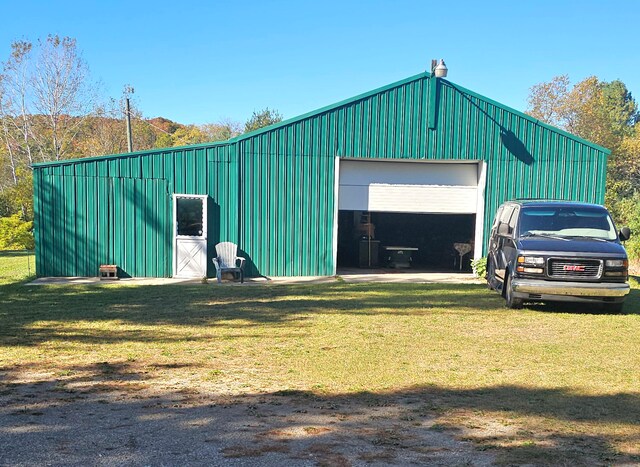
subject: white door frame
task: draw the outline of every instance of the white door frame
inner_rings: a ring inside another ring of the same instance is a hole
[[[182,194],[173,194],[173,213],[172,211],[173,219],[173,277],[187,277],[178,275],[178,241],[182,239],[185,240],[196,240],[204,243],[205,257],[203,268],[202,276],[206,275],[208,263],[207,263],[208,215],[207,213],[208,195]],[[202,218],[203,216],[202,235],[198,237],[190,236],[178,235],[177,214],[177,198],[198,199],[202,200],[203,209]]]
[[[333,224],[333,240],[332,244],[333,264],[333,276],[337,275],[337,265],[338,243],[339,197],[339,191],[340,157],[336,155],[335,159],[334,178],[334,201]]]
[[[485,212],[485,196],[487,172],[487,162],[480,160],[478,163],[478,174],[477,197],[477,204],[475,224],[474,255],[474,259],[481,259],[484,247],[483,243]]]

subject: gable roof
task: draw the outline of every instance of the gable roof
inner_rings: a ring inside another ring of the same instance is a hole
[[[123,158],[174,151],[204,149],[232,145],[257,136],[333,111],[410,83],[418,82],[424,80],[438,79],[460,93],[471,97],[528,121],[545,129],[581,144],[588,146],[607,155],[611,154],[610,150],[601,146],[541,121],[525,113],[508,106],[442,78],[435,78],[430,72],[423,72],[412,76],[332,104],[251,132],[246,133],[224,141],[212,142],[183,146],[163,148],[158,148],[128,153],[115,154],[37,163],[33,164],[34,168],[46,166],[51,166],[118,158]]]

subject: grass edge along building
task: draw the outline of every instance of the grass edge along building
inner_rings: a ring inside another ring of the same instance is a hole
[[[466,242],[474,247],[470,255],[477,258],[485,254],[487,237],[495,211],[503,201],[516,198],[547,198],[603,203],[608,150],[556,128],[432,74],[425,72],[306,114],[222,142],[34,164],[34,206],[37,276],[97,276],[100,264],[117,264],[121,275],[135,277],[212,276],[216,243],[227,240],[239,245],[239,255],[247,257],[248,275],[283,276],[335,275],[338,266],[355,264],[362,232],[379,249],[377,261],[386,245],[416,246],[413,261],[424,268],[457,267],[453,242]]]

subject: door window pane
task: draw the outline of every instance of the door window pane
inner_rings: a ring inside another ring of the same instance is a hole
[[[203,208],[202,199],[192,198],[177,198],[177,234],[181,236],[203,236]]]

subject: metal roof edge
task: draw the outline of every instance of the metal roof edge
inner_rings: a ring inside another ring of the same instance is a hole
[[[554,126],[533,117],[523,112],[501,103],[449,81],[442,79],[448,84],[459,91],[466,93],[514,114],[526,119],[547,129],[550,130],[600,151],[606,154],[607,156],[611,154],[611,150]]]
[[[431,73],[427,72],[422,72],[412,76],[355,96],[317,109],[289,119],[240,135],[228,140],[229,143],[234,143],[280,128],[329,111],[334,110],[345,105],[355,102],[405,84],[422,79],[431,77]]]
[[[147,150],[116,154],[96,156],[81,158],[68,159],[53,161],[42,162],[31,164],[32,168],[46,167],[79,163],[113,159],[120,159],[144,155],[156,154],[173,151],[198,149],[229,145],[231,140],[203,143],[191,145],[161,148],[156,148]]]

